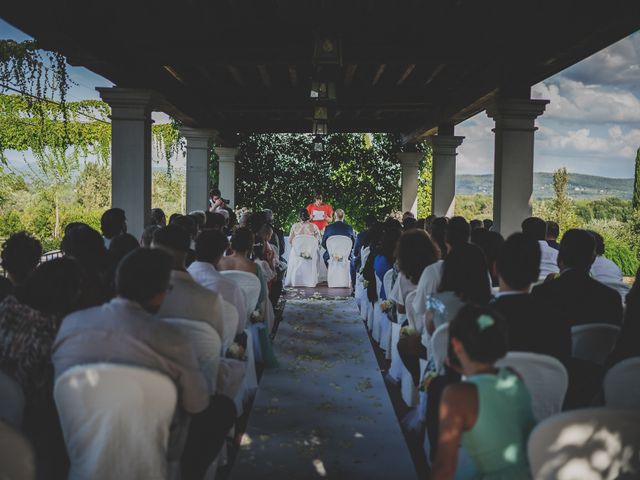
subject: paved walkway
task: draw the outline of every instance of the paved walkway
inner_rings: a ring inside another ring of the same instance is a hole
[[[265,370],[239,454],[231,473],[233,480],[281,479],[304,480],[316,478],[341,479],[415,479],[416,473],[381,376],[364,326],[350,297],[327,299],[317,295],[306,298],[293,298],[288,300],[274,346],[281,368],[274,370]]]

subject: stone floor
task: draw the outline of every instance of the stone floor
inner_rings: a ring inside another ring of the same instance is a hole
[[[348,290],[318,289],[312,292],[300,290],[289,293],[285,311],[273,346],[281,367],[264,372],[237,458],[230,472],[233,480],[326,478],[333,479],[416,479],[416,472],[391,403],[364,325],[360,320]]]

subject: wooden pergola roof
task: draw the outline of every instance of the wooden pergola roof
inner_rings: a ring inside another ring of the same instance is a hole
[[[64,53],[72,64],[85,66],[120,86],[155,89],[167,100],[163,109],[189,126],[209,127],[222,132],[311,132],[313,103],[310,97],[311,80],[321,71],[336,83],[336,101],[329,104],[329,132],[398,132],[408,143],[434,131],[440,124],[456,124],[484,109],[496,94],[527,96],[532,85],[640,29],[640,2],[636,0],[604,3],[560,0],[513,1],[455,0],[197,0],[141,2],[136,0],[90,1],[39,0],[6,2],[0,15],[50,48]],[[320,67],[313,63],[316,38],[337,38],[340,49],[339,63]]]

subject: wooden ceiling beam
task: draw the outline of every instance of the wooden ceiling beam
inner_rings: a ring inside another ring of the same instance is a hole
[[[384,64],[380,64],[374,75],[372,82],[372,86],[375,86],[378,82],[383,74],[385,70],[387,65],[383,63]]]
[[[397,82],[396,81],[396,86],[399,86],[403,84],[405,80],[409,77],[414,70],[416,66],[415,62],[414,64],[409,64],[403,72],[401,76]]]
[[[271,86],[271,78],[267,69],[266,65],[258,65],[257,67],[263,84],[266,88],[270,88]]]
[[[246,87],[246,83],[242,76],[242,75],[237,67],[233,65],[227,65],[227,69],[231,76],[238,85],[242,87]]]
[[[446,65],[442,64],[440,64],[435,68],[426,81],[424,85],[425,86],[427,86],[434,81],[437,76],[446,68]]]
[[[289,65],[288,68],[289,76],[291,84],[294,88],[298,86],[298,76],[296,68],[294,65]]]
[[[344,83],[345,87],[349,87],[352,83],[358,66],[357,64],[348,64],[346,68],[344,80]]]

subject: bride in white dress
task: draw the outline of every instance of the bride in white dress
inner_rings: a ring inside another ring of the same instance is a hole
[[[292,245],[292,249],[289,258],[287,272],[285,280],[285,286],[304,287],[315,287],[318,282],[318,264],[321,260],[319,254],[319,246],[322,236],[320,231],[316,225],[310,222],[310,216],[306,209],[302,209],[299,214],[300,221],[292,225],[289,235],[289,241]]]

